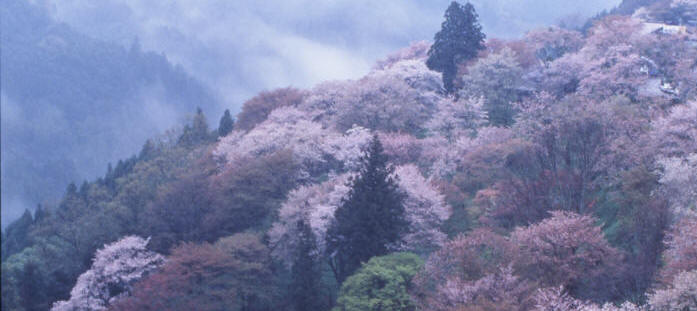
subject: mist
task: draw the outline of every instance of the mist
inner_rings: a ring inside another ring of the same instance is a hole
[[[430,1],[314,1],[304,0],[282,1],[172,1],[168,2],[117,0],[98,1],[69,0],[48,2],[56,19],[63,21],[92,36],[127,46],[138,39],[145,49],[165,53],[173,62],[183,65],[186,70],[215,89],[223,96],[227,108],[237,111],[244,100],[261,91],[285,86],[308,87],[326,80],[358,78],[369,71],[373,63],[390,52],[403,47],[414,41],[430,40],[440,26],[444,9],[450,0]],[[487,1],[472,1],[480,16],[484,32],[491,38],[515,38],[534,28],[554,24],[563,18],[571,17],[580,20],[616,6],[620,0],[563,1],[509,0]]]
[[[450,1],[342,1],[316,2],[304,0],[271,2],[245,1],[170,1],[166,2],[119,0],[94,1],[78,0],[38,0],[29,2],[57,23],[41,42],[50,54],[66,41],[56,40],[52,32],[63,27],[107,45],[119,46],[123,51],[136,50],[166,59],[180,75],[191,76],[194,89],[206,88],[212,93],[201,103],[195,96],[181,99],[171,87],[167,92],[158,82],[139,83],[137,89],[111,99],[108,91],[86,98],[75,98],[63,92],[59,100],[52,96],[35,98],[16,95],[31,92],[31,83],[8,87],[6,79],[2,81],[3,97],[2,130],[3,138],[17,132],[30,133],[3,140],[3,227],[22,213],[25,208],[33,209],[40,201],[56,199],[69,183],[92,179],[104,172],[106,164],[138,152],[145,140],[181,123],[187,114],[202,105],[212,123],[225,108],[237,113],[244,101],[260,91],[289,86],[308,88],[322,81],[359,78],[369,72],[375,61],[415,41],[430,40],[441,24],[443,11]],[[472,1],[480,16],[484,32],[491,38],[515,38],[534,28],[555,23],[564,18],[580,20],[617,5],[618,1],[528,1]],[[97,97],[102,107],[122,107],[115,118],[107,119],[92,112],[78,117],[64,103],[75,102],[81,107],[92,104]],[[42,107],[38,115],[41,121],[32,123],[27,100]],[[65,149],[46,154],[45,147],[56,141],[63,141]],[[3,65],[14,63],[13,54],[3,53]],[[85,124],[99,124],[100,131],[90,133]],[[28,163],[27,151],[39,157],[29,164],[16,164],[23,161]],[[67,78],[57,73],[55,84],[64,85]],[[8,185],[4,181],[10,177],[21,180],[15,185]],[[3,51],[13,48],[14,42],[3,43]],[[75,118],[88,121],[81,126],[74,123]],[[123,120],[128,120],[128,131],[123,131]],[[28,166],[36,175],[21,171]],[[37,124],[52,125],[43,129]],[[134,119],[128,116],[134,113],[139,117]],[[33,137],[25,141],[19,137]]]

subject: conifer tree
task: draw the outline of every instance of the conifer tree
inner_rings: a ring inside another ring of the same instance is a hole
[[[7,226],[2,244],[2,256],[3,260],[13,254],[19,252],[23,249],[28,246],[29,242],[28,239],[31,228],[34,222],[31,212],[27,208],[20,218]]]
[[[428,52],[428,59],[426,63],[429,69],[442,73],[443,84],[448,93],[454,92],[454,79],[457,72],[457,64],[461,62],[475,58],[480,50],[485,49],[483,44],[485,37],[481,30],[481,26],[478,21],[478,16],[474,8],[469,2],[463,6],[455,1],[453,1],[445,12],[445,20],[442,24],[441,30],[435,35],[433,44]]]
[[[333,221],[328,230],[327,241],[327,248],[333,270],[337,281],[341,282],[372,257],[388,254],[391,247],[399,243],[402,235],[407,229],[408,223],[404,216],[404,207],[403,203],[405,196],[399,189],[393,174],[394,168],[387,163],[387,157],[383,152],[383,146],[375,134],[360,162],[361,166],[357,176],[351,179],[349,183],[351,190],[335,212]]]
[[[150,139],[148,139],[143,146],[138,156],[138,159],[147,161],[155,156],[157,151],[157,148],[154,142]]]
[[[230,133],[233,129],[234,125],[234,121],[231,116],[229,109],[226,109],[223,115],[220,120],[218,130],[218,137],[223,137]]]
[[[297,224],[299,236],[298,244],[291,272],[292,281],[290,285],[290,290],[294,306],[296,311],[311,310],[321,310],[320,286],[319,282],[320,276],[316,260],[316,239],[310,227],[304,220],[300,220]]]

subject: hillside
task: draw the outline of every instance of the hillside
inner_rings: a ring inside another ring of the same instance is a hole
[[[691,23],[674,22],[697,16],[697,4],[688,0],[674,0],[643,7],[643,14],[601,16],[584,32],[551,26],[529,32],[515,40],[483,39],[473,6],[451,3],[443,29],[466,26],[467,43],[455,56],[447,49],[464,44],[456,32],[440,31],[433,42],[417,42],[384,58],[362,79],[324,82],[310,89],[284,88],[261,93],[245,102],[230,132],[223,124],[213,131],[201,110],[179,132],[146,141],[138,154],[121,162],[99,179],[78,187],[71,183],[59,203],[26,213],[2,234],[2,310],[354,310],[691,310],[697,307],[697,113],[697,28]]]
[[[220,104],[214,95],[180,68],[174,66],[162,55],[141,51],[136,41],[130,50],[81,35],[69,27],[52,21],[42,7],[21,0],[3,0],[1,9],[2,31],[1,39],[2,51],[2,179],[2,227],[18,218],[25,208],[33,208],[44,201],[56,201],[68,183],[93,179],[111,163],[135,153],[146,139],[180,124],[185,117],[192,114],[198,106],[211,113],[218,113]]]

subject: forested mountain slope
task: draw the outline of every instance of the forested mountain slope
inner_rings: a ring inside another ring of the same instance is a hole
[[[383,59],[362,79],[326,82],[306,90],[286,88],[262,93],[247,101],[229,131],[230,119],[224,117],[217,131],[211,131],[201,111],[179,133],[147,141],[138,155],[123,161],[103,177],[79,187],[70,184],[60,203],[23,216],[7,228],[2,237],[2,304],[6,310],[454,310],[689,310],[697,308],[697,114],[697,28],[657,13],[638,16],[610,15],[597,19],[585,33],[553,26],[533,31],[516,40],[483,39],[473,6],[452,3],[434,43],[418,42]],[[693,0],[672,0],[663,6],[697,8]],[[447,91],[442,80],[452,78],[452,89]],[[460,38],[465,38],[469,50],[462,52]]]
[[[220,105],[214,95],[180,68],[174,66],[162,55],[141,51],[136,41],[130,50],[81,35],[66,25],[52,21],[42,7],[27,1],[13,0],[2,0],[0,11],[2,23],[1,43],[2,47],[2,179],[2,226],[19,217],[25,208],[33,208],[44,200],[57,200],[67,184],[94,178],[112,162],[136,152],[146,139],[171,128],[178,124],[198,106],[207,111],[217,113]]]

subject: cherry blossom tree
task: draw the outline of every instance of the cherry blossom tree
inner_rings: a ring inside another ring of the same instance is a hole
[[[155,270],[164,263],[164,257],[146,249],[149,239],[145,239],[135,236],[127,236],[118,241],[106,245],[101,249],[97,250],[92,267],[84,273],[80,275],[75,286],[71,292],[70,300],[55,302],[51,310],[55,311],[72,310],[105,310],[118,299],[130,295],[135,283]]]
[[[601,306],[596,304],[576,299],[568,295],[563,286],[548,288],[538,289],[537,293],[533,296],[536,303],[533,310],[538,311],[642,311],[647,309],[643,306],[638,306],[630,302],[623,302],[620,306],[610,303],[606,303]]]
[[[297,163],[302,164],[306,176],[316,170],[320,170],[325,162],[324,153],[324,141],[330,133],[320,124],[307,119],[307,115],[302,111],[293,107],[281,107],[271,112],[266,120],[248,132],[236,131],[221,139],[213,153],[226,161],[229,165],[250,157],[254,158],[274,153],[286,149],[291,150]]]
[[[297,106],[303,99],[306,94],[302,91],[290,87],[267,92],[262,92],[253,98],[245,102],[242,107],[242,111],[238,114],[235,128],[245,131],[248,131],[258,124],[264,121],[273,110],[285,106]]]
[[[666,237],[666,249],[664,253],[664,260],[665,264],[661,271],[661,277],[664,282],[670,282],[674,276],[683,271],[697,270],[697,212],[693,211],[687,211],[682,213],[681,217],[674,225]]]
[[[380,132],[378,135],[383,145],[385,154],[388,155],[390,161],[396,165],[403,165],[409,163],[418,163],[424,150],[424,140],[418,139],[410,134],[400,133],[386,133]]]
[[[462,136],[450,142],[442,136],[431,137],[424,140],[422,160],[432,165],[430,174],[447,180],[456,172],[464,172],[473,183],[478,184],[473,180],[480,181],[472,175],[490,180],[486,176],[498,176],[492,171],[496,168],[502,167],[506,156],[512,149],[511,145],[517,145],[521,140],[516,140],[511,129],[497,127],[482,127],[477,130],[476,137]]]
[[[516,251],[514,246],[508,239],[482,227],[445,243],[442,248],[430,255],[422,270],[414,279],[415,286],[412,292],[418,306],[424,310],[457,310],[456,307],[462,307],[481,296],[489,295],[489,300],[503,299],[508,291],[523,285],[513,274],[511,270],[505,267],[515,260]],[[515,299],[513,295],[509,295],[511,299]]]
[[[370,130],[359,126],[354,126],[342,134],[337,133],[333,133],[327,136],[321,147],[323,151],[329,155],[334,159],[340,162],[342,168],[349,171],[355,171],[358,167],[359,163],[359,159],[362,154],[364,149],[370,141],[372,134]]]
[[[531,80],[535,82],[538,90],[551,94],[558,98],[576,92],[579,84],[583,76],[586,61],[580,53],[566,53],[561,57],[549,63],[542,69],[540,73],[531,76]]]
[[[439,291],[443,294],[441,298],[444,308],[440,309],[432,308],[427,310],[477,310],[481,309],[490,310],[521,310],[529,310],[532,305],[531,294],[534,288],[532,284],[514,275],[512,267],[506,267],[495,273],[489,274],[475,281],[464,281],[460,279],[452,279],[447,281],[444,285],[440,286]]]
[[[654,130],[652,136],[655,152],[665,156],[683,156],[690,153],[697,153],[697,101],[691,101],[683,105],[677,105],[672,108],[667,116],[658,119],[653,126]]]
[[[693,153],[683,157],[677,157],[659,158],[657,161],[662,170],[660,181],[662,190],[674,209],[686,209],[695,208],[697,204],[697,153]]]
[[[475,130],[486,123],[487,117],[487,113],[484,109],[484,99],[481,97],[477,98],[460,98],[455,101],[451,99],[446,99],[442,100],[437,103],[437,111],[427,125],[428,130],[441,135],[445,137],[449,140],[453,140],[457,137],[464,136]]]
[[[409,232],[404,238],[404,244],[400,249],[417,253],[427,253],[439,247],[445,242],[446,236],[440,229],[443,222],[449,218],[452,212],[450,206],[445,203],[444,196],[437,190],[432,181],[424,178],[415,165],[410,164],[397,167],[394,174],[399,177],[398,182],[400,188],[405,191],[407,195],[404,202],[406,218],[409,223]]]
[[[417,133],[433,111],[435,104],[433,98],[423,96],[421,92],[413,88],[402,78],[394,75],[378,74],[371,74],[349,85],[344,95],[336,105],[337,114],[333,122],[338,130],[343,131],[357,125],[365,127],[373,130]]]
[[[292,254],[298,242],[297,223],[301,218],[309,224],[317,238],[317,245],[320,252],[324,252],[327,229],[333,219],[335,211],[350,189],[347,185],[351,173],[346,173],[331,178],[323,183],[303,186],[291,191],[279,212],[279,219],[268,232],[273,248],[273,254],[288,264]],[[432,181],[423,177],[416,166],[412,165],[395,167],[395,175],[399,176],[398,183],[399,188],[407,194],[405,200],[405,216],[409,224],[409,231],[403,238],[405,243],[397,247],[397,250],[424,252],[438,247],[445,241],[445,235],[439,230],[442,223],[450,216],[451,210],[450,206],[445,204],[443,195],[436,188]]]
[[[302,102],[297,107],[302,111],[313,121],[321,123],[325,127],[329,127],[334,126],[332,122],[336,115],[337,109],[337,105],[348,91],[351,85],[355,81],[327,81],[319,84],[309,91],[309,93]]]
[[[429,70],[425,64],[423,59],[412,58],[398,61],[381,70],[374,70],[369,75],[377,78],[384,77],[394,77],[403,81],[412,88],[420,92],[422,97],[428,97],[432,98],[438,96],[442,96],[443,89],[442,82],[437,72]]]
[[[470,97],[484,97],[484,103],[483,108],[487,113],[489,124],[496,126],[510,126],[513,122],[514,111],[512,103],[520,100],[520,93],[522,70],[517,62],[515,58],[514,52],[506,48],[497,53],[488,55],[486,58],[480,59],[468,69],[468,74],[463,77],[464,88],[461,92],[461,96]]]
[[[584,286],[600,286],[601,282],[596,279],[612,271],[620,255],[617,250],[610,246],[604,237],[600,227],[595,226],[595,220],[588,216],[584,216],[569,212],[556,211],[551,213],[551,217],[544,220],[537,224],[518,228],[511,234],[511,239],[520,249],[520,259],[517,263],[518,269],[526,278],[537,281],[543,286],[566,286],[572,290],[571,294],[576,295],[582,292]]]
[[[315,87],[297,107],[306,113],[309,119],[322,124],[326,127],[333,127],[342,132],[356,125],[375,130],[390,132],[407,132],[414,133],[421,129],[423,123],[429,118],[433,111],[435,103],[442,98],[442,85],[437,73],[429,70],[421,58],[408,58],[398,60],[387,65],[378,67],[361,79],[354,81],[326,82]]]
[[[389,55],[383,60],[378,61],[374,67],[374,69],[384,69],[388,68],[398,62],[405,60],[411,60],[415,59],[418,60],[425,61],[429,49],[431,44],[426,41],[419,41],[411,44],[407,47],[399,50]]]
[[[524,39],[534,45],[536,57],[544,64],[547,65],[552,61],[561,57],[565,54],[575,52],[583,46],[583,39],[582,34],[576,31],[564,29],[554,26],[546,27],[547,28],[536,29],[527,33]]]
[[[318,251],[322,254],[326,247],[326,233],[334,213],[349,190],[347,183],[351,175],[347,174],[335,176],[322,183],[302,186],[290,192],[287,199],[280,208],[278,221],[274,223],[268,233],[271,245],[273,245],[273,255],[290,265],[300,236],[298,229],[297,222],[303,220],[310,226],[316,238]]]
[[[110,308],[113,310],[127,311],[146,310],[198,310],[206,311],[223,310],[263,310],[274,309],[270,306],[275,283],[270,268],[271,259],[268,248],[263,244],[258,236],[242,233],[220,239],[214,244],[204,243],[200,244],[184,243],[173,249],[167,261],[157,273],[152,274],[136,284],[133,295],[118,301]]]
[[[692,310],[697,309],[697,270],[688,271],[682,272],[675,276],[672,283],[666,288],[658,290],[656,292],[649,295],[649,305],[651,306],[651,310],[660,311],[675,311]]]

